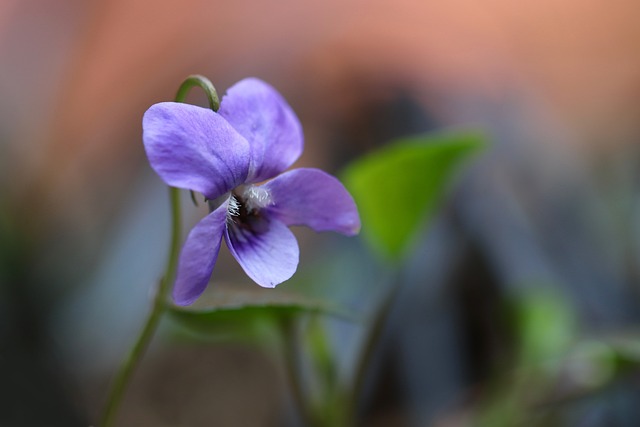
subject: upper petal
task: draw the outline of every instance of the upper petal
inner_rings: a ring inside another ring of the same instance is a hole
[[[210,199],[214,199],[224,194],[243,182],[248,174],[250,155],[249,143],[222,117],[211,110],[191,105],[179,103],[166,102],[153,105],[145,113],[143,119],[143,139],[146,152],[152,167],[168,185],[200,192]]]
[[[194,302],[204,291],[208,283],[217,259],[225,227],[228,204],[228,200],[200,221],[190,232],[181,252],[178,265],[176,280],[173,290],[173,297],[176,305],[188,305]]]
[[[333,231],[352,236],[358,233],[360,229],[360,220],[355,202],[344,186],[334,177],[318,169],[302,168],[289,171],[268,182],[262,186],[270,195],[273,204],[267,208],[270,214],[287,225],[305,225],[317,231]]]
[[[299,250],[296,238],[290,230],[282,223],[276,220],[261,217],[255,219],[253,223],[245,224],[229,223],[224,237],[231,252],[248,276],[261,286],[272,288],[290,278],[296,271],[299,259]]]
[[[251,163],[247,183],[259,182],[275,176],[285,170],[297,160],[303,149],[303,136],[301,124],[292,109],[275,89],[263,81],[253,78],[247,78],[230,87],[222,100],[219,112],[238,132],[248,140],[251,147]]]

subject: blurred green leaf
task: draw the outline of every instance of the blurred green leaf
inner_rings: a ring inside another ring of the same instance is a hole
[[[295,294],[272,290],[259,289],[253,290],[233,290],[218,288],[200,297],[192,306],[184,307],[170,306],[168,310],[171,317],[189,332],[210,339],[245,340],[253,341],[269,339],[274,330],[274,326],[278,327],[283,322],[305,313],[318,313],[347,318],[351,317],[347,312],[328,302]]]
[[[521,363],[530,364],[544,363],[550,360],[555,360],[565,353],[576,337],[576,323],[574,309],[563,296],[551,289],[537,289],[519,297],[514,302],[517,338],[520,345],[520,351]]]
[[[547,404],[557,398],[558,394],[556,389],[567,353],[577,336],[576,314],[572,305],[556,288],[542,283],[520,284],[520,291],[510,296],[506,302],[506,307],[509,317],[505,318],[512,330],[516,353],[503,360],[496,366],[497,370],[488,384],[486,395],[477,404],[472,425],[483,427],[539,426],[553,426],[560,425],[557,420],[558,414],[552,410],[541,410],[541,405]]]
[[[363,225],[362,231],[376,249],[389,258],[397,260],[403,255],[416,232],[430,220],[451,180],[461,163],[484,147],[485,137],[480,133],[459,132],[416,136],[396,140],[382,148],[353,162],[346,170],[343,179],[357,203]]]

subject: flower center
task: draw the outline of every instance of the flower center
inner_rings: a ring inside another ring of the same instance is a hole
[[[271,196],[269,192],[264,188],[260,186],[247,185],[239,189],[242,191],[242,195],[241,199],[243,200],[247,210],[251,212],[259,210],[267,206],[272,203]]]
[[[227,219],[229,223],[238,226],[252,228],[260,228],[259,224],[264,222],[261,213],[261,209],[272,203],[271,197],[268,191],[262,187],[251,185],[247,185],[236,188],[232,191],[229,202]]]

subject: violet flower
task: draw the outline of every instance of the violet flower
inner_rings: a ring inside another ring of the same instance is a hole
[[[215,265],[223,236],[230,251],[249,277],[262,287],[274,287],[290,278],[296,271],[299,258],[299,248],[295,237],[287,226],[304,225],[318,231],[334,231],[350,236],[359,233],[360,221],[354,201],[342,184],[335,178],[318,169],[301,168],[282,173],[297,160],[303,150],[303,136],[300,122],[288,104],[274,88],[257,79],[249,78],[236,83],[223,98],[218,112],[187,104],[167,102],[156,104],[149,108],[143,117],[143,141],[151,166],[168,185],[201,193],[209,200],[212,211],[191,230],[181,251],[173,293],[176,305],[192,304],[205,290]]]

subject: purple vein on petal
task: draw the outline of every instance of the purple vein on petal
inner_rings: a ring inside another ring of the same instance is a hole
[[[252,183],[259,182],[273,177],[287,169],[298,159],[303,149],[303,136],[301,124],[291,108],[280,94],[272,87],[259,79],[247,78],[237,83],[229,89],[222,100],[219,112],[249,143],[251,148],[251,163],[247,182]]]
[[[200,192],[210,199],[214,199],[224,194],[245,181],[248,173],[250,160],[250,144],[220,115],[208,109],[181,103],[166,102],[153,105],[148,109],[143,118],[143,141],[151,166],[168,185]]]
[[[299,250],[296,238],[290,230],[282,222],[262,217],[251,224],[241,224],[230,222],[225,233],[225,240],[231,252],[248,276],[261,286],[271,288],[289,279],[296,271],[299,259]]]
[[[357,208],[353,199],[346,189],[338,179],[318,169],[308,168],[299,168],[284,173],[263,185],[271,196],[274,204],[267,208],[270,214],[287,225],[305,225],[316,231],[334,231],[350,236],[357,234],[360,229],[360,221]]]

